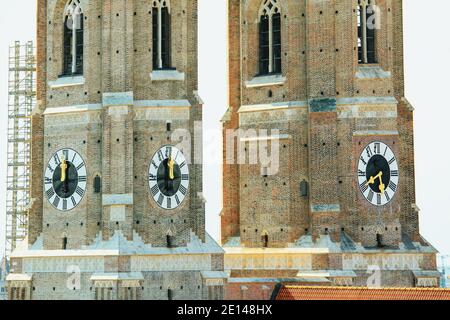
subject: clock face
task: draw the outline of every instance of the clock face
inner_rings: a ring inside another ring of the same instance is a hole
[[[399,177],[399,171],[397,159],[391,148],[384,143],[379,141],[376,141],[369,144],[363,151],[360,157],[358,165],[358,180],[360,189],[365,198],[373,205],[378,206],[383,206],[392,201],[398,189]]]
[[[190,179],[188,165],[184,155],[178,148],[168,145],[158,150],[151,160],[149,168],[149,181],[150,195],[161,208],[168,210],[172,210],[179,207],[186,197],[189,190],[189,183]]]
[[[85,162],[81,156],[75,151],[71,149],[62,149],[54,154],[49,161],[45,172],[44,183],[45,193],[48,200],[53,207],[60,211],[69,211],[75,208],[81,201],[86,193],[87,183],[87,174]]]

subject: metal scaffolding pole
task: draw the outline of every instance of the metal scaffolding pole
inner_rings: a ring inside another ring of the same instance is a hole
[[[8,107],[8,121],[7,178],[6,213],[6,234],[5,251],[7,259],[18,243],[26,237],[28,229],[28,207],[30,202],[31,126],[31,114],[36,102],[36,80],[35,82],[36,65],[33,42],[30,41],[23,45],[17,41],[10,47],[9,56],[9,77],[8,86],[9,90]]]

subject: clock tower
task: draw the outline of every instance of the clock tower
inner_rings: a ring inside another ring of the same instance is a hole
[[[197,93],[197,0],[38,0],[38,108],[34,110],[32,122],[32,202],[29,213],[30,226],[27,243],[23,243],[11,256],[11,274],[8,280],[9,299],[130,299],[218,299],[223,297],[223,287],[226,276],[223,271],[223,251],[205,231],[205,200],[202,195],[201,144],[194,143],[201,140],[202,102]]]
[[[413,109],[404,96],[402,0],[295,1],[287,0],[229,0],[229,109],[223,118],[224,140],[222,242],[226,251],[225,269],[230,271],[233,279],[226,296],[230,298],[264,298],[264,290],[270,291],[277,282],[295,282],[309,285],[314,284],[397,287],[438,286],[439,274],[436,270],[436,251],[419,233],[419,210],[416,204],[414,178]],[[273,156],[270,164],[263,158],[248,161],[268,146]]]

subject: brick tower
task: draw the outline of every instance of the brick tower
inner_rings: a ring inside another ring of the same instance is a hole
[[[28,238],[11,256],[11,273],[7,280],[9,299],[96,299],[101,300],[124,299],[217,299],[223,297],[223,251],[205,231],[205,209],[202,194],[202,173],[201,158],[201,146],[196,145],[194,139],[201,141],[201,131],[196,123],[202,120],[202,103],[197,93],[197,0],[38,0],[38,106],[32,118],[32,203],[29,213],[30,226]]]
[[[420,236],[414,179],[413,109],[404,96],[402,0],[295,1],[291,0],[229,0],[229,109],[223,119],[224,140],[222,242],[226,251],[225,269],[232,273],[227,292],[227,298],[267,298],[275,283],[284,281],[310,284],[368,286],[372,285],[409,287],[416,286],[437,286],[439,275],[436,271],[436,250]],[[260,160],[252,162],[248,159],[264,146],[264,142],[279,150],[279,164],[274,171]],[[241,150],[246,156],[245,163],[236,164]],[[260,129],[268,129],[269,135],[260,135]]]

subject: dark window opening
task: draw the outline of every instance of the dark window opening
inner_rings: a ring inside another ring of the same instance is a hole
[[[281,15],[282,14],[278,13],[273,15],[272,19],[273,27],[273,68],[272,73],[278,74],[281,73],[281,57],[282,53],[281,42]]]
[[[168,235],[166,236],[167,248],[173,248],[174,246],[174,237],[170,235]]]
[[[269,237],[268,235],[264,235],[263,237],[262,235],[263,246],[264,248],[268,248],[269,242]]]
[[[101,180],[100,176],[97,175],[94,179],[94,193],[101,193]]]
[[[379,11],[375,5],[373,5],[371,1],[366,1],[360,0],[357,13],[358,35],[358,62],[361,64],[372,64],[377,63],[376,52],[376,29],[379,28]]]
[[[67,250],[68,240],[67,236],[66,238],[65,236],[63,239],[63,250]]]
[[[301,197],[308,197],[308,182],[306,180],[302,180],[304,181],[301,181],[300,186],[300,193]]]
[[[173,290],[172,289],[168,289],[168,299],[169,301],[173,300]]]
[[[377,246],[378,248],[382,248],[384,247],[383,242],[383,238],[381,234],[377,234],[376,237],[377,242]]]
[[[152,23],[153,45],[153,70],[171,69],[171,18],[168,7],[157,8],[155,6],[152,11]],[[161,10],[161,15],[159,15],[159,10]]]
[[[269,37],[269,16],[262,16],[259,25],[259,71],[260,75],[270,74],[269,68],[269,64],[270,60],[269,55],[270,50]]]
[[[77,75],[83,74],[84,41],[84,19],[83,14],[76,14],[72,16],[67,15],[64,21],[63,44],[63,67],[62,76]]]

